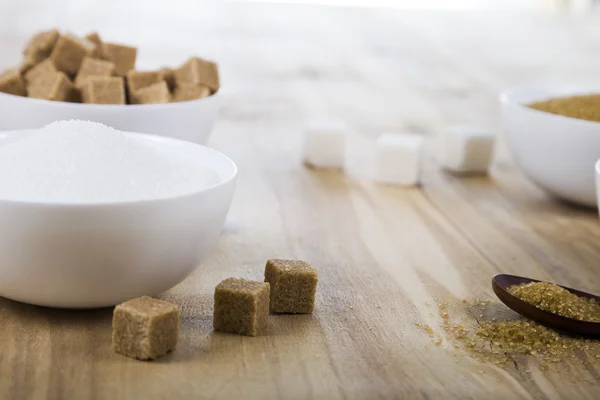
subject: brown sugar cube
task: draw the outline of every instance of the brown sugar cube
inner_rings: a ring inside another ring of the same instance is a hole
[[[95,46],[93,51],[91,55],[91,57],[98,59],[104,60],[106,57],[104,51],[104,44],[101,39],[98,33],[94,32],[91,33],[85,36],[85,39],[94,44]]]
[[[163,78],[167,83],[170,91],[172,92],[175,88],[176,84],[175,77],[175,72],[172,68],[166,67],[161,69],[162,76]]]
[[[56,72],[52,74],[43,75],[31,82],[27,88],[28,96],[34,98],[58,101],[74,101],[76,97],[76,92],[74,86],[68,77],[62,72]]]
[[[171,96],[167,85],[165,81],[161,81],[141,89],[140,88],[137,92],[133,93],[133,104],[160,104],[169,103]]]
[[[125,96],[124,79],[121,77],[99,77],[93,76],[86,79],[81,89],[82,99],[83,103],[104,104],[125,104]]]
[[[163,79],[167,82],[170,92],[174,90],[176,85],[175,74],[175,70],[171,68],[167,67],[166,67],[160,70],[162,71]]]
[[[255,336],[266,333],[269,311],[269,284],[267,283],[248,280],[240,278],[228,278],[219,283],[215,288],[214,301],[214,319],[213,323],[215,331],[234,333],[249,336]]]
[[[70,75],[75,75],[78,71],[84,58],[90,55],[94,49],[94,44],[84,39],[81,39],[71,34],[68,34],[60,36],[50,56],[55,65],[58,70]]]
[[[28,83],[32,82],[36,80],[41,76],[50,75],[54,76],[58,71],[55,66],[51,59],[47,59],[31,68],[29,71],[24,74],[25,81]]]
[[[217,64],[213,62],[204,60],[197,57],[192,57],[175,71],[175,79],[177,83],[195,83],[204,85],[208,87],[214,92],[218,91],[219,87],[219,76]]]
[[[314,309],[314,304],[318,278],[317,272],[309,263],[299,260],[292,260],[272,259],[267,261],[265,272],[265,281],[271,284],[270,310],[277,313],[292,313],[303,314],[312,313]]]
[[[173,93],[172,102],[179,102],[193,100],[203,98],[211,95],[211,90],[207,87],[203,85],[196,84],[190,83],[178,83]]]
[[[26,57],[18,67],[19,73],[23,76],[29,71],[36,65],[34,59]]]
[[[117,353],[133,358],[143,360],[151,360],[165,355],[175,349],[179,335],[180,317],[180,310],[178,306],[164,301],[145,296],[122,303],[116,306],[113,313],[112,332],[112,349]]]
[[[85,82],[85,80],[91,76],[101,76],[108,77],[113,75],[115,68],[115,64],[109,61],[106,61],[89,57],[86,57],[82,62],[81,66],[75,80],[75,87],[80,88]]]
[[[59,32],[55,29],[41,32],[32,37],[25,47],[23,53],[26,57],[31,59],[34,63],[38,63],[50,56],[51,53],[59,37]]]
[[[128,89],[131,96],[139,90],[160,82],[163,80],[163,74],[159,71],[138,71],[132,70],[127,73],[127,81]]]
[[[121,76],[125,76],[129,71],[134,69],[137,55],[137,48],[113,43],[104,43],[104,51],[106,59],[116,64],[115,74]]]
[[[20,74],[18,69],[9,69],[0,75],[0,92],[15,95],[22,96],[26,96],[25,84]]]

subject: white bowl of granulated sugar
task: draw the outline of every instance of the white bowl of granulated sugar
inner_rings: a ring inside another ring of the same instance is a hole
[[[216,241],[224,224],[234,192],[237,167],[231,160],[217,151],[185,141],[151,135],[121,132],[98,123],[82,121],[58,121],[38,130],[0,133],[0,285],[0,295],[15,300],[43,306],[71,308],[92,308],[110,306],[137,296],[159,294],[185,279],[200,263]]]

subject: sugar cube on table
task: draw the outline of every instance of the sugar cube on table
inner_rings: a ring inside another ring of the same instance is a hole
[[[488,130],[476,127],[462,126],[455,126],[448,129],[444,134],[443,139],[444,145],[442,161],[444,168],[454,172],[465,173],[484,173],[488,170],[493,154],[495,135]]]
[[[213,324],[216,331],[239,334],[249,336],[256,336],[266,333],[268,322],[270,295],[270,287],[269,283],[253,281],[240,278],[228,278],[219,283],[215,288],[214,299],[214,313]]]
[[[321,168],[344,168],[347,133],[347,128],[343,122],[338,120],[333,119],[331,120],[315,120],[310,122],[305,131],[303,154],[303,159],[306,165]]]
[[[308,262],[299,260],[271,259],[267,261],[265,269],[265,282],[270,283],[270,310],[277,313],[307,314],[312,313],[314,309],[315,297],[318,281],[318,276],[317,272]]]
[[[384,133],[377,139],[375,149],[375,180],[382,183],[407,186],[412,185],[416,185],[419,181],[420,166],[422,157],[423,137],[418,135],[405,133]]]
[[[178,306],[164,301],[145,296],[133,299],[116,306],[113,313],[112,349],[118,353],[133,358],[144,360],[151,360],[165,355],[173,350],[177,344],[180,327],[180,310]]]

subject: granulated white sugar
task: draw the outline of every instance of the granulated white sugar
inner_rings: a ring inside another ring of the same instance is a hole
[[[148,200],[188,194],[219,182],[216,173],[208,168],[171,152],[162,150],[160,144],[144,140],[143,136],[124,133],[99,123],[72,120],[55,122],[41,129],[11,136],[8,140],[0,140],[0,199],[7,200],[35,202],[92,203]]]

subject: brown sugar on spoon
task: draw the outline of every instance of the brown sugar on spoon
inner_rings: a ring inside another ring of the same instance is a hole
[[[596,322],[600,322],[600,305],[593,299],[589,299],[578,296],[559,286],[548,282],[532,282],[530,283],[515,285],[508,287],[508,292],[519,299],[531,304],[542,310],[566,317],[582,321]]]

